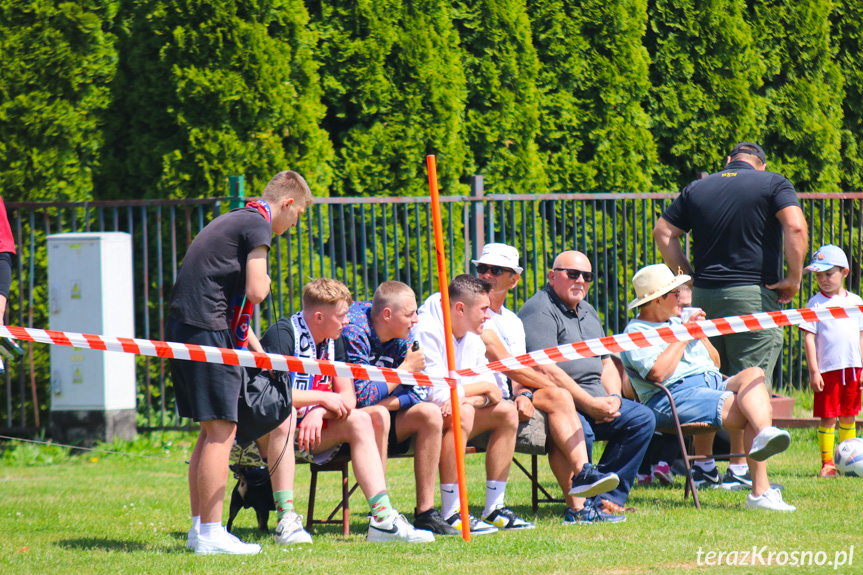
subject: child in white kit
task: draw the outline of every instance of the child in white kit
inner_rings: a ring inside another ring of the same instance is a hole
[[[814,416],[821,418],[818,430],[818,437],[822,461],[821,477],[836,477],[836,472],[833,457],[834,434],[835,422],[839,419],[840,442],[856,437],[855,416],[861,411],[861,377],[863,337],[863,318],[846,318],[800,324],[799,328],[805,332],[804,345],[810,376],[810,387],[814,393]],[[835,245],[824,245],[814,255],[812,261],[805,269],[815,273],[820,290],[807,303],[807,308],[844,307],[863,304],[860,297],[844,289],[844,279],[849,273],[848,260],[843,250]]]

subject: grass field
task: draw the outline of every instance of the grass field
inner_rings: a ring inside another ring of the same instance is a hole
[[[0,573],[29,574],[82,573],[503,573],[676,573],[689,571],[743,573],[863,573],[863,551],[860,506],[863,478],[818,479],[819,460],[814,430],[796,430],[791,449],[770,461],[771,480],[785,485],[785,499],[799,508],[791,514],[746,511],[745,494],[711,490],[701,492],[702,512],[683,500],[681,479],[674,488],[634,488],[628,503],[638,509],[624,524],[562,527],[563,504],[541,505],[535,530],[478,537],[468,544],[457,538],[440,538],[432,545],[366,544],[366,503],[359,493],[352,498],[351,536],[345,540],[338,525],[315,530],[313,546],[278,547],[268,535],[257,532],[253,510],[241,511],[234,530],[243,539],[262,543],[264,553],[251,557],[220,556],[198,557],[184,550],[186,532],[189,527],[185,461],[190,453],[193,435],[174,433],[150,434],[129,445],[115,444],[106,448],[121,448],[126,454],[87,453],[72,455],[60,448],[6,443],[0,462]],[[393,503],[411,519],[414,500],[411,460],[392,460],[387,476]],[[508,503],[520,514],[531,519],[529,481],[514,467],[508,485]],[[749,558],[746,565],[717,567],[706,564],[708,552],[751,551],[756,546],[767,564],[770,551],[776,553],[770,566]],[[483,455],[469,455],[466,462],[472,512],[479,514],[483,490]],[[319,493],[320,504],[335,503],[338,491],[336,474],[324,474]],[[299,512],[305,512],[308,484],[307,466],[299,466],[295,494]],[[809,552],[825,565],[791,567],[796,553]],[[834,569],[833,561],[843,553],[854,563]],[[544,483],[554,485],[548,466],[543,462]]]

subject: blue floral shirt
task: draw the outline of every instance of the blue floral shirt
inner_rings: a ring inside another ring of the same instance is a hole
[[[346,342],[348,361],[352,363],[382,367],[395,368],[404,361],[411,340],[396,338],[382,344],[370,323],[371,301],[355,302],[348,310],[348,324],[342,331],[342,339]],[[374,405],[390,395],[398,398],[402,410],[415,404],[426,400],[429,388],[417,386],[398,386],[390,393],[386,383],[355,379],[354,384],[359,408]]]

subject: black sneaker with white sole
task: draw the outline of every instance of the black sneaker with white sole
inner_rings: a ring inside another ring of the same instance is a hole
[[[432,532],[436,535],[441,535],[445,536],[454,535],[460,535],[460,531],[456,529],[446,522],[439,512],[437,512],[435,508],[431,508],[423,513],[415,513],[415,518],[413,524],[415,528]]]
[[[704,471],[700,466],[694,466],[692,469],[692,475],[696,488],[708,487],[715,488],[719,486],[722,480],[722,478],[718,470],[715,466],[709,471]]]
[[[468,514],[471,535],[480,535],[497,533],[500,530],[495,526],[480,520],[479,520],[471,514]],[[447,521],[450,525],[461,533],[462,527],[460,512],[456,511],[453,515],[448,518]]]
[[[602,473],[593,465],[589,463],[585,463],[581,472],[572,478],[572,487],[569,492],[569,495],[580,497],[589,498],[615,489],[619,484],[619,477],[613,473]]]

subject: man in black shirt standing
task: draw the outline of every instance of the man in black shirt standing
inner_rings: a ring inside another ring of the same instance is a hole
[[[233,298],[239,296],[244,303],[257,304],[264,300],[270,289],[270,280],[267,270],[267,257],[273,234],[281,235],[294,225],[313,199],[306,181],[296,172],[286,171],[278,174],[268,183],[260,200],[216,218],[198,234],[188,249],[171,294],[169,316],[166,325],[166,337],[168,341],[233,349],[235,338],[230,328]],[[190,460],[189,485],[193,523],[186,546],[199,554],[254,554],[260,551],[260,545],[243,543],[226,532],[221,523],[229,457],[236,430],[238,400],[242,378],[242,367],[177,359],[170,359],[170,364],[179,415],[200,422],[201,430]],[[249,347],[256,351],[263,351],[253,334],[249,339]]]
[[[702,308],[711,319],[744,314],[779,310],[781,304],[789,304],[800,289],[804,259],[808,244],[807,225],[792,184],[780,174],[765,171],[766,159],[764,151],[757,143],[743,142],[734,147],[728,157],[725,169],[689,184],[657,221],[653,235],[666,264],[673,270],[694,276],[693,305]],[[779,328],[712,338],[711,342],[719,352],[722,373],[731,376],[749,367],[759,366],[765,371],[768,390],[783,343],[783,332]],[[685,232],[691,232],[693,240],[693,266],[685,257],[679,239]],[[742,438],[732,437],[732,451],[742,452]],[[747,480],[741,475],[730,489],[747,488]],[[787,276],[782,272],[783,233]],[[738,462],[739,470],[745,474],[745,464]]]

